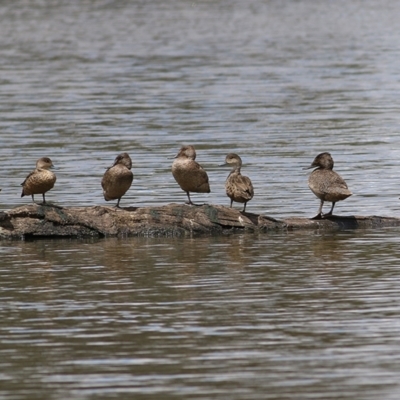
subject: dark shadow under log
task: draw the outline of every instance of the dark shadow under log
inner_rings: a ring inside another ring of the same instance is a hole
[[[297,217],[291,217],[279,220],[266,216],[249,213],[243,213],[236,209],[215,205],[192,206],[177,204],[170,204],[158,207],[118,208],[107,206],[79,207],[61,207],[50,204],[42,205],[30,204],[0,213],[0,239],[22,239],[46,237],[60,237],[77,238],[81,237],[132,236],[188,236],[206,234],[220,234],[245,231],[254,232],[280,231],[287,230],[320,230],[329,231],[364,228],[378,228],[400,226],[400,218],[372,216],[332,216],[325,219],[315,220]]]

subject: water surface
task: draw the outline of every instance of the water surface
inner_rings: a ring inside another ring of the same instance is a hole
[[[388,230],[380,232],[344,232],[326,235],[304,233],[259,235],[238,235],[216,238],[176,239],[139,239],[121,240],[12,242],[3,244],[0,346],[1,361],[0,394],[5,398],[21,398],[34,391],[36,398],[99,398],[118,396],[136,398],[229,398],[233,399],[282,398],[396,398],[399,392],[398,375],[400,368],[399,347],[400,277],[396,262],[399,250],[398,231]]]
[[[170,172],[171,159],[184,143],[196,145],[199,160],[209,172],[212,194],[197,196],[206,202],[228,204],[223,185],[228,171],[218,167],[230,150],[239,153],[245,164],[243,170],[254,182],[257,197],[251,204],[251,210],[280,217],[296,214],[312,216],[319,204],[307,187],[307,173],[303,170],[319,152],[330,151],[336,163],[336,168],[346,179],[355,196],[338,206],[343,213],[394,215],[399,209],[397,182],[399,135],[398,93],[399,89],[397,14],[400,6],[388,1],[377,4],[372,1],[321,3],[311,1],[264,2],[209,1],[189,2],[176,0],[171,2],[124,2],[102,1],[64,2],[29,2],[19,9],[10,2],[0,6],[2,44],[0,106],[2,110],[1,122],[2,209],[27,201],[19,198],[19,185],[41,155],[50,155],[58,168],[58,182],[49,199],[67,205],[92,205],[104,202],[99,183],[104,170],[120,151],[128,151],[134,161],[135,182],[125,201],[129,204],[150,205],[184,200],[185,196],[177,186]]]
[[[337,169],[355,195],[336,205],[336,214],[399,216],[399,54],[398,3],[385,0],[318,2],[312,0],[264,1],[91,1],[38,1],[0,3],[0,125],[1,209],[6,210],[31,201],[20,197],[20,185],[39,157],[50,156],[56,165],[57,183],[46,199],[63,206],[105,204],[100,187],[101,176],[119,152],[127,151],[133,159],[134,185],[121,202],[121,206],[159,205],[186,201],[170,172],[172,159],[182,144],[193,144],[210,178],[212,193],[193,195],[194,201],[229,205],[223,185],[229,171],[219,167],[228,152],[238,152],[244,161],[243,172],[253,180],[256,194],[247,210],[280,218],[296,215],[307,217],[315,215],[319,202],[307,187],[307,171],[302,170],[322,151],[331,151]],[[0,243],[0,397],[6,399],[89,399],[98,398],[173,399],[399,399],[399,315],[398,230],[327,233],[314,232],[171,239],[44,240]]]

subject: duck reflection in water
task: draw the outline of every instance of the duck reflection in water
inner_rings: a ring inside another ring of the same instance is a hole
[[[201,193],[210,193],[210,189],[208,175],[201,165],[196,162],[196,153],[195,149],[192,145],[182,146],[172,165],[172,173],[174,178],[181,188],[182,190],[186,192],[188,199],[188,204],[194,205],[190,197],[190,192]]]
[[[30,173],[26,178],[22,184],[22,190],[21,197],[31,195],[34,203],[34,194],[42,194],[43,198],[43,204],[46,204],[45,195],[46,192],[53,188],[56,181],[56,175],[49,169],[54,167],[53,163],[49,157],[43,157],[37,160],[35,170]]]
[[[128,153],[121,153],[116,157],[112,166],[107,169],[102,179],[101,183],[103,190],[104,199],[107,201],[113,200],[117,200],[116,208],[119,208],[119,204],[122,197],[127,192],[131,185],[133,181],[133,174],[131,170],[132,166],[132,161]]]
[[[324,152],[317,155],[311,165],[305,169],[315,168],[313,172],[311,173],[308,181],[308,185],[311,190],[321,201],[318,213],[313,219],[320,219],[323,217],[331,216],[336,202],[343,200],[352,195],[352,193],[349,189],[344,179],[340,175],[333,171],[334,162],[330,153]],[[331,210],[327,214],[322,214],[322,208],[325,201],[332,202]]]
[[[253,198],[254,194],[254,189],[251,180],[246,176],[241,175],[241,171],[242,161],[239,155],[234,153],[230,153],[226,156],[225,163],[221,166],[229,166],[233,167],[226,181],[225,186],[227,196],[231,199],[230,206],[231,208],[234,202],[244,203],[244,206],[242,212],[245,212],[247,203],[249,201]]]

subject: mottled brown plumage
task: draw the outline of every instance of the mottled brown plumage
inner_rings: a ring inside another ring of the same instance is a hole
[[[329,152],[324,152],[317,156],[309,168],[316,168],[310,175],[308,182],[308,185],[311,190],[321,201],[318,213],[314,218],[315,219],[321,218],[323,216],[331,216],[336,202],[343,200],[352,195],[344,179],[340,175],[333,171],[334,162]],[[332,207],[328,214],[322,214],[322,208],[325,201],[332,202]]]
[[[234,153],[229,153],[226,157],[224,165],[228,165],[233,167],[226,181],[225,186],[227,196],[231,199],[230,208],[233,204],[233,201],[241,203],[244,203],[243,213],[245,211],[248,200],[249,201],[254,197],[254,189],[251,180],[246,176],[241,175],[241,170],[242,162],[241,157]]]
[[[107,169],[102,179],[101,186],[102,184],[104,199],[107,201],[114,200],[118,199],[116,207],[119,207],[119,204],[122,197],[127,192],[131,185],[133,181],[133,174],[131,171],[132,165],[132,161],[130,157],[127,153],[121,153],[116,157],[113,165]]]
[[[46,157],[43,157],[36,161],[36,166],[35,170],[30,173],[26,178],[22,184],[22,190],[21,197],[31,195],[34,203],[34,194],[42,194],[43,198],[43,204],[47,203],[46,202],[45,197],[45,193],[54,187],[56,180],[56,175],[52,171],[48,170],[54,166],[50,158]]]
[[[193,146],[189,145],[181,148],[172,165],[172,173],[176,181],[184,192],[185,191],[187,195],[189,204],[195,204],[191,201],[190,192],[205,193],[210,193],[210,189],[208,177],[206,172],[195,160],[196,156],[196,152]]]

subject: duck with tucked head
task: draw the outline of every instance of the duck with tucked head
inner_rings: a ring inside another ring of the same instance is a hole
[[[205,170],[195,161],[196,157],[196,153],[195,149],[192,145],[182,146],[172,165],[172,172],[173,176],[183,191],[186,192],[188,199],[188,204],[194,205],[190,197],[190,192],[201,193],[210,193],[210,189],[208,176]]]
[[[42,194],[43,198],[43,204],[46,204],[45,195],[46,192],[53,188],[56,181],[56,175],[49,169],[54,167],[52,162],[49,157],[43,157],[37,160],[35,170],[30,173],[26,178],[22,184],[22,190],[21,197],[31,195],[34,203],[34,194]]]
[[[336,202],[343,200],[352,195],[352,193],[349,189],[344,179],[340,175],[333,171],[334,162],[330,153],[324,152],[317,155],[309,168],[315,168],[313,172],[311,173],[308,181],[308,185],[311,190],[321,201],[318,213],[313,219],[319,219],[326,216],[331,216]],[[325,201],[332,202],[331,210],[327,214],[322,214],[322,208]]]
[[[226,157],[224,166],[228,165],[233,167],[226,181],[225,186],[227,196],[231,199],[230,207],[232,207],[233,202],[245,203],[242,212],[245,212],[246,206],[248,201],[252,199],[254,195],[254,189],[251,180],[246,176],[241,175],[241,171],[242,161],[239,155],[233,153],[229,153]]]
[[[118,155],[115,159],[113,165],[106,170],[102,179],[101,183],[103,190],[104,199],[107,201],[113,200],[117,200],[116,208],[119,208],[119,204],[122,197],[127,192],[131,185],[133,181],[133,174],[131,170],[132,166],[132,161],[129,155],[125,152]]]

